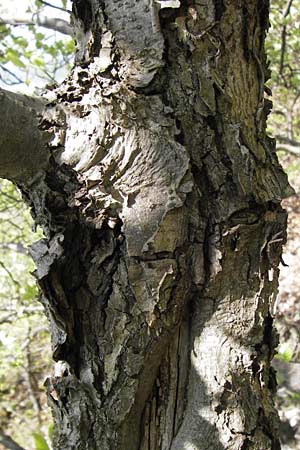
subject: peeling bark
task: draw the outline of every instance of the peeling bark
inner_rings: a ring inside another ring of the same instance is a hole
[[[280,205],[281,198],[290,193],[286,177],[278,163],[273,142],[264,132],[270,105],[263,95],[268,73],[264,51],[264,40],[268,22],[268,2],[255,0],[245,2],[209,0],[194,5],[190,2],[80,1],[74,2],[73,22],[77,39],[77,64],[68,80],[49,94],[47,112],[39,125],[40,132],[52,136],[47,145],[49,162],[37,184],[21,183],[24,195],[31,205],[35,219],[44,229],[46,238],[31,247],[37,266],[36,276],[44,295],[43,302],[50,321],[56,371],[46,384],[56,424],[55,449],[146,450],[271,450],[279,449],[277,417],[272,398],[276,382],[270,363],[276,344],[276,334],[273,328],[273,304],[276,293],[281,250],[285,238],[286,216]]]

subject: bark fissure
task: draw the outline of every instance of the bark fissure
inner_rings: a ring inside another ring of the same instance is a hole
[[[175,399],[174,414],[173,423],[172,434],[172,438],[176,435],[178,430],[177,423],[178,419],[177,417],[178,403],[183,400],[179,398],[179,385],[180,379],[179,381],[180,373],[180,365],[179,367],[180,361],[179,352],[180,334],[180,330],[179,328],[178,337],[178,344],[176,353],[177,355],[177,369],[176,390]]]

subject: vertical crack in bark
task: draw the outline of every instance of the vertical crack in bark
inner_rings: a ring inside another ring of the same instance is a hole
[[[216,21],[220,21],[221,20],[225,10],[224,0],[215,0],[215,19]]]
[[[187,345],[187,332],[177,330],[169,342],[167,349],[161,361],[157,376],[153,384],[152,390],[144,406],[142,417],[138,450],[146,450],[169,449],[173,438],[179,426],[182,419],[184,408],[185,385],[187,374],[186,360],[182,351]],[[179,367],[184,364],[184,367]]]
[[[180,400],[182,403],[182,399],[179,399],[179,393],[180,373],[180,328],[179,326],[177,341],[177,346],[176,353],[177,357],[176,370],[176,379],[175,383],[176,383],[175,389],[176,391],[175,396],[175,400],[173,421],[172,434],[172,438],[176,435],[177,431],[178,418],[177,416],[178,404]]]
[[[78,18],[82,21],[84,34],[85,33],[86,33],[91,27],[93,23],[93,18],[92,7],[89,0],[88,1],[84,0],[75,0],[73,3],[73,12],[76,16]]]
[[[251,47],[249,49],[249,19],[249,15],[248,10],[246,5],[245,4],[242,8],[242,36],[243,48],[244,56],[247,62],[249,62],[250,57],[250,53]]]

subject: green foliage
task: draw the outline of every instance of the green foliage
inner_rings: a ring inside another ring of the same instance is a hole
[[[299,64],[300,42],[300,0],[293,0],[290,10],[286,9],[288,2],[285,0],[275,0],[271,2],[270,19],[271,26],[267,40],[267,53],[272,73],[272,78],[268,83],[271,87],[273,91],[274,112],[269,119],[269,129],[272,134],[284,136],[294,140],[300,140],[300,68]]]
[[[70,69],[73,63],[74,51],[75,46],[73,39],[54,31],[33,25],[28,24],[19,26],[7,25],[0,25],[0,83],[7,85],[19,85],[22,91],[23,89],[22,84],[27,86],[30,93],[39,88],[43,88],[47,82],[52,84],[62,79]],[[68,14],[48,7],[38,0],[34,2],[27,0],[24,5],[28,4],[27,12],[32,16],[50,14],[54,17],[63,15],[63,19],[68,21]],[[68,8],[69,1],[62,0],[51,2],[64,9]]]
[[[278,355],[277,353],[276,358],[280,360],[285,362],[289,362],[292,360],[293,356],[293,352],[291,348],[289,347],[288,343],[282,343],[279,348]]]
[[[24,62],[21,61],[21,56],[20,52],[12,48],[6,48],[5,51],[3,59],[9,61],[15,65],[15,66],[20,68],[24,68],[26,67]]]
[[[48,446],[47,442],[42,434],[34,431],[33,436],[35,446],[35,450],[50,450],[49,446]]]
[[[290,392],[289,397],[290,403],[289,401],[290,405],[290,406],[294,406],[295,405],[299,406],[300,404],[300,393],[296,392]]]
[[[290,10],[287,12],[286,8],[287,4],[286,0],[277,0],[271,1],[270,18],[271,27],[269,33],[267,49],[271,64],[273,85],[279,88],[286,87],[298,93],[298,88],[297,84],[300,80],[299,66],[300,32],[299,26],[300,18],[300,4],[299,0],[293,0]]]
[[[46,432],[50,418],[50,413],[46,405],[46,399],[42,382],[50,371],[50,346],[47,322],[43,313],[42,307],[37,301],[38,293],[34,277],[30,274],[34,269],[34,265],[28,253],[27,246],[42,236],[41,232],[36,233],[32,232],[32,219],[19,194],[14,186],[8,181],[0,180],[0,318],[0,426],[17,441],[27,449],[33,433],[38,429]]]
[[[48,428],[48,436],[51,442],[52,442],[54,433],[54,427],[53,423],[51,423]]]

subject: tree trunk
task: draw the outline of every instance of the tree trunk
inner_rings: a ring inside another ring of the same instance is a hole
[[[201,1],[103,0],[73,0],[73,23],[77,41],[76,66],[67,81],[48,94],[47,112],[39,125],[40,133],[48,136],[50,156],[48,164],[31,182],[19,183],[38,223],[43,227],[46,238],[32,247],[44,303],[50,322],[56,371],[46,384],[56,424],[55,450],[276,450],[280,448],[277,431],[277,416],[271,397],[277,382],[270,364],[276,344],[273,315],[282,245],[285,240],[286,215],[279,203],[289,192],[287,180],[277,161],[273,140],[266,136],[265,125],[271,102],[264,98],[264,83],[269,78],[263,44],[268,26],[268,0],[205,0]]]

